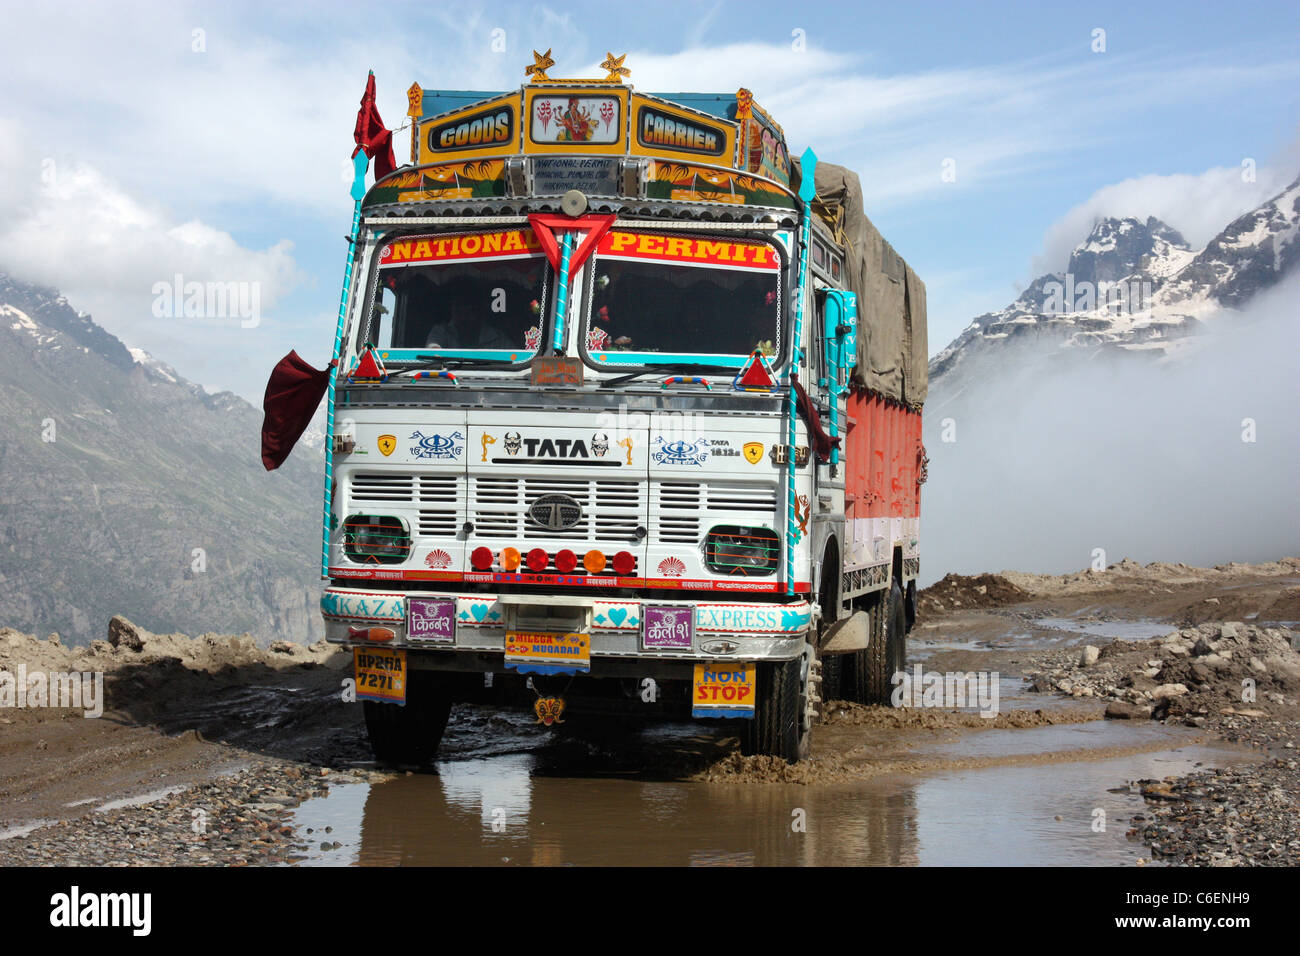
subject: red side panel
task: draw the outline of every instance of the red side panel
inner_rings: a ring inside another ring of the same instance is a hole
[[[848,415],[850,422],[842,448],[847,500],[846,518],[888,517],[916,517],[919,513],[919,487],[917,483],[921,438],[921,413],[866,390],[854,390],[848,398]]]

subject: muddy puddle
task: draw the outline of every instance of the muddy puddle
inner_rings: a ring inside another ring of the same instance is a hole
[[[1221,765],[1254,758],[1242,750],[1206,744],[1179,729],[1098,721],[1026,730],[983,731],[929,744],[920,753],[979,768],[917,774],[887,773],[852,782],[807,786],[772,783],[746,784],[650,779],[634,772],[599,772],[600,763],[558,748],[440,761],[436,773],[399,776],[383,782],[342,786],[296,810],[298,833],[313,847],[303,865],[971,865],[1130,865],[1145,854],[1125,837],[1130,818],[1144,806],[1137,793],[1108,792],[1125,781],[1183,773],[1200,764]],[[671,732],[660,730],[654,743],[671,746]],[[1031,761],[1046,752],[1058,758],[1042,765]]]
[[[1158,638],[1178,629],[1174,626],[1166,622],[1146,620],[1111,620],[1089,621],[1070,618],[1048,617],[1039,617],[1032,621],[1033,626],[1055,631],[1061,631],[1093,638],[1117,639],[1128,641],[1138,641]]]

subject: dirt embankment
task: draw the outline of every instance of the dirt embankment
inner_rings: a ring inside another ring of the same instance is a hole
[[[1009,581],[1005,575],[985,574],[966,576],[950,573],[941,580],[918,593],[918,614],[928,616],[941,614],[951,610],[998,607],[1019,603],[1030,599],[1031,593]]]
[[[349,657],[323,642],[307,647],[282,641],[262,650],[249,636],[153,634],[118,616],[109,623],[108,638],[83,647],[65,647],[56,634],[42,639],[6,628],[0,629],[0,669],[13,683],[0,679],[0,832],[46,824],[31,835],[0,839],[0,863],[265,862],[287,859],[293,839],[282,830],[286,808],[321,791],[339,771],[303,764],[304,758],[337,767],[368,754],[355,707],[341,702],[340,681],[348,675]],[[57,691],[34,696],[55,675],[81,675],[78,706],[58,708]],[[22,706],[12,699],[20,675],[27,682]]]

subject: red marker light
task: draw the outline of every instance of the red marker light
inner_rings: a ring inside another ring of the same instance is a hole
[[[575,552],[568,549],[563,549],[556,554],[555,559],[555,563],[557,570],[564,574],[570,573],[576,568],[578,560]]]
[[[612,564],[614,569],[617,574],[623,576],[630,575],[635,568],[636,560],[633,554],[627,551],[619,551],[612,557]]]
[[[549,562],[549,558],[547,553],[544,549],[538,548],[534,548],[528,552],[526,562],[531,571],[536,573],[540,573],[545,570]]]
[[[471,563],[474,569],[481,571],[486,571],[492,568],[494,557],[493,552],[487,547],[480,546],[473,551],[471,555]]]

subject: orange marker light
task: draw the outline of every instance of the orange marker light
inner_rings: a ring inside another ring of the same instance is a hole
[[[505,547],[501,553],[501,564],[503,569],[508,572],[514,572],[519,568],[521,561],[521,554],[518,549],[511,547]]]
[[[592,549],[585,553],[583,560],[583,565],[589,574],[595,575],[601,573],[604,569],[606,565],[606,558],[602,551]]]

